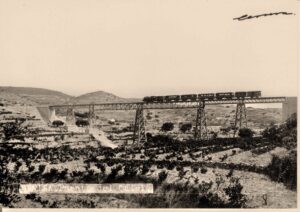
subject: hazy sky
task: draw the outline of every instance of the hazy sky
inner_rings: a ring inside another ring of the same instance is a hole
[[[58,90],[73,95],[99,90],[107,91],[123,97],[141,97],[147,95],[177,94],[246,90],[261,90],[265,96],[297,95],[297,33],[297,0],[146,0],[4,0],[0,0],[0,85],[41,87]],[[292,12],[296,14],[289,16],[279,15],[241,21],[232,19],[245,14],[254,15],[281,11]]]

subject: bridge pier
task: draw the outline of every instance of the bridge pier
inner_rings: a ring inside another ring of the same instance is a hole
[[[207,127],[205,112],[205,103],[204,99],[203,101],[200,100],[198,104],[197,110],[196,121],[195,133],[194,136],[195,140],[199,141],[200,140],[208,140]]]
[[[135,122],[133,136],[133,141],[134,145],[136,142],[139,147],[140,143],[146,141],[145,124],[144,119],[143,108],[144,110],[143,104],[138,104],[137,107],[136,111]]]
[[[75,119],[74,110],[73,106],[68,106],[67,109],[66,122],[69,124],[75,124]]]
[[[247,127],[247,115],[246,106],[244,100],[241,100],[241,101],[237,103],[235,118],[234,133],[233,137],[234,136],[235,137],[237,130],[244,127]]]
[[[95,113],[94,104],[90,104],[92,105],[89,105],[89,114],[88,112],[89,126],[93,127],[92,126],[94,125],[95,119]]]
[[[48,119],[50,123],[54,120],[55,120],[56,116],[56,112],[54,108],[50,108],[49,111],[49,117],[48,115],[49,118]]]

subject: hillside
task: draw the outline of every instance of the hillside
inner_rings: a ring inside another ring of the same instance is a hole
[[[122,98],[110,93],[102,91],[95,91],[97,92],[86,93],[88,94],[81,95],[72,99],[72,102],[75,102],[76,104],[95,103],[101,103],[114,102],[112,103],[121,102],[130,102],[141,101],[138,99],[136,99]]]
[[[16,87],[2,86],[0,89],[0,102],[8,104],[34,105],[41,105],[62,104],[66,104],[70,103],[75,104],[98,103],[119,102],[133,102],[140,101],[140,99],[128,98],[122,98],[110,93],[102,91],[98,91],[85,94],[75,97],[66,94],[58,91],[40,88],[22,87]]]
[[[4,87],[0,87],[0,99],[4,99],[7,103],[14,104],[20,104],[37,105],[60,104],[67,103],[72,97],[64,93],[52,90],[40,88],[22,87],[6,87],[2,86]]]

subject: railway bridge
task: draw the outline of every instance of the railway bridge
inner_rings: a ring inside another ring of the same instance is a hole
[[[158,109],[174,109],[195,108],[197,111],[194,135],[195,140],[199,140],[208,139],[207,126],[206,122],[205,109],[206,105],[236,104],[235,120],[234,125],[234,136],[238,128],[247,127],[247,115],[246,104],[273,103],[286,103],[286,97],[259,97],[257,98],[247,98],[237,99],[233,98],[225,99],[202,100],[196,101],[183,101],[161,102],[150,103],[141,101],[142,102],[116,103],[87,104],[59,105],[55,105],[49,106],[50,112],[51,114],[55,114],[56,109],[66,109],[66,118],[67,122],[75,120],[74,109],[79,108],[84,108],[88,109],[88,114],[89,124],[93,125],[95,118],[95,110],[136,110],[135,119],[134,129],[133,136],[133,142],[139,145],[141,141],[142,142],[146,140],[145,124],[144,117],[144,109],[151,109],[153,110]]]

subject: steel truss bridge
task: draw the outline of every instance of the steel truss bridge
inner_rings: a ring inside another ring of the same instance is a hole
[[[56,109],[67,109],[67,116],[66,118],[67,122],[74,122],[75,120],[74,109],[79,108],[87,108],[89,112],[88,111],[88,116],[90,125],[93,125],[95,118],[95,111],[108,110],[136,110],[135,121],[133,136],[133,142],[138,144],[146,140],[145,124],[143,111],[146,109],[175,109],[196,108],[197,110],[194,137],[197,140],[204,140],[208,139],[207,127],[205,113],[205,105],[235,104],[236,106],[235,122],[234,131],[234,137],[238,128],[247,127],[247,117],[246,104],[250,104],[283,103],[286,101],[286,97],[261,97],[259,98],[250,98],[238,99],[234,98],[230,99],[212,100],[207,100],[179,102],[158,102],[150,103],[140,102],[118,103],[108,103],[96,104],[92,103],[88,104],[59,105],[49,106],[50,111],[54,113]]]

